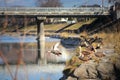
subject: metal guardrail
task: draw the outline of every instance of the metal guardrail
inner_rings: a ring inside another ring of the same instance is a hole
[[[37,15],[46,16],[50,15],[48,16],[57,15],[109,15],[109,8],[105,7],[87,7],[73,8],[54,8],[50,7],[46,8],[42,7],[44,8],[36,7],[29,7],[31,8],[27,7],[6,7],[8,8],[4,7],[0,7],[0,15]]]

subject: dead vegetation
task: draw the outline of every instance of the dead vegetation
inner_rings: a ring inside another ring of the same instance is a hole
[[[12,53],[17,56],[13,56],[12,55],[13,60],[15,57],[17,57],[17,59],[15,63],[16,68],[15,71],[14,75],[10,67],[10,63],[7,57],[6,55],[5,57],[5,54],[1,49],[0,47],[0,57],[3,61],[3,65],[6,65],[8,71],[12,80],[18,80],[18,74],[17,76],[20,65],[24,66],[25,76],[25,80],[29,80],[28,79],[26,68],[26,64],[23,59],[23,52],[24,46],[23,48],[24,44],[25,43],[21,42],[19,44],[19,48],[16,52]],[[1,31],[3,34],[6,33],[6,28],[8,28],[7,24],[8,26],[8,17],[6,14],[5,20],[3,24],[4,25],[3,28],[5,28]],[[27,25],[27,24],[26,17],[24,23],[26,27]],[[17,32],[18,33],[19,33],[18,26],[16,26]],[[25,37],[25,32],[24,30],[24,35],[23,40]],[[10,56],[9,52],[6,54],[9,54]],[[14,19],[13,22],[14,24]],[[10,57],[9,55],[8,57]],[[1,45],[1,44],[0,43],[0,45]],[[16,46],[16,45],[15,44],[15,46]],[[11,49],[11,51],[12,51],[12,50]]]
[[[120,22],[115,23],[114,25],[107,28],[103,30],[99,33],[97,35],[102,37],[103,39],[104,37],[104,45],[109,45],[110,44],[112,48],[113,46],[115,53],[116,53],[120,54]],[[119,19],[119,21],[120,21],[120,20]]]
[[[120,54],[120,22],[118,22],[113,25],[103,30],[99,33],[95,34],[96,35],[102,37],[104,40],[104,47],[107,47],[109,49],[114,49],[114,51],[113,55],[111,55],[109,60],[113,63],[115,64],[118,60],[120,57],[119,58]]]
[[[120,22],[119,22],[115,23],[115,24],[111,26],[106,28],[106,29],[100,31],[100,33],[97,33],[92,36],[98,36],[102,38],[103,38],[103,43],[104,49],[106,47],[112,49],[113,47],[115,54],[109,57],[110,62],[114,64],[117,62],[120,55]],[[80,60],[77,56],[73,56],[70,60],[66,62],[66,66],[64,70],[63,71],[64,74],[68,76],[69,75],[73,73],[75,69],[79,67],[81,64],[86,62],[87,61]],[[94,56],[92,59],[92,61],[93,59],[95,63],[96,61],[98,64],[101,59],[102,58],[98,58]],[[81,35],[86,37],[87,39],[88,37],[88,36],[85,30],[84,32],[80,34],[81,37]],[[75,50],[78,52],[79,52],[77,49]]]

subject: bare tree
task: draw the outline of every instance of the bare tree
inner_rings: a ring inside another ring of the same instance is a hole
[[[115,9],[118,10],[119,9],[120,11],[120,0],[108,0],[108,2],[115,6]]]
[[[37,0],[37,6],[42,7],[62,7],[62,4],[60,0]]]
[[[120,3],[120,0],[108,0],[109,3],[114,3],[112,4],[116,3]]]

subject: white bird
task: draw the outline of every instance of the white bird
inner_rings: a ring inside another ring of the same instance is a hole
[[[60,44],[59,42],[54,45],[52,51],[51,49],[51,53],[52,53],[59,56],[59,55],[63,55],[62,54],[58,47]]]
[[[54,56],[55,59],[56,57],[56,61],[59,62],[64,62],[68,60],[70,60],[73,55],[73,53],[69,52],[67,49],[62,46],[60,42],[57,43],[53,46],[51,51],[49,52],[58,56]]]

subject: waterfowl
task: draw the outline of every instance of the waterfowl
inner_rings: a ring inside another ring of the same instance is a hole
[[[60,44],[59,42],[54,45],[52,51],[51,49],[51,53],[52,53],[58,56],[61,55],[62,55],[62,54],[58,47]]]

